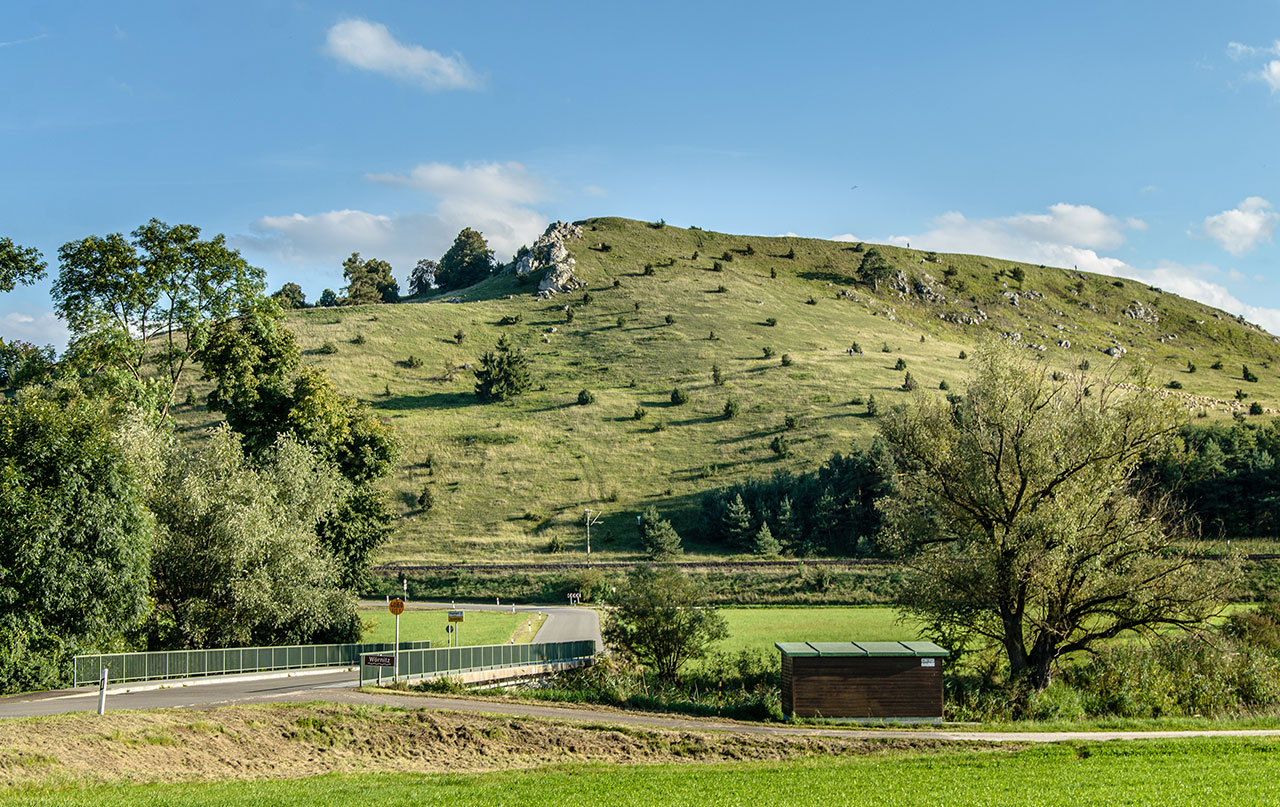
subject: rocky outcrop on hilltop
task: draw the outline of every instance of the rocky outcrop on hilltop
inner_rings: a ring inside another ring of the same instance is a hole
[[[517,275],[522,276],[546,269],[546,273],[539,282],[537,296],[543,298],[580,288],[586,285],[574,277],[575,259],[569,255],[566,242],[583,235],[581,227],[565,222],[553,222],[528,251],[521,252],[516,258],[514,268]]]

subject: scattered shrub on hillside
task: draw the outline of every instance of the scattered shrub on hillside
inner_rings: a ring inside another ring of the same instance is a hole
[[[780,364],[785,367],[793,364],[790,354],[784,353],[781,357]]]
[[[770,278],[775,280],[778,276],[776,268],[772,267],[770,269]]]
[[[786,254],[783,257],[794,260],[796,256],[794,248],[790,248]]]
[[[712,271],[717,272],[723,272],[723,264],[718,260],[713,262]]]
[[[365,336],[363,333],[359,333],[350,340],[350,344],[357,345],[364,345],[367,341]]]
[[[598,251],[607,253],[612,250],[612,245],[602,241],[597,244],[593,249]]]
[[[1025,278],[1026,273],[1024,268],[1020,266],[1013,266],[1009,272],[1011,278],[1021,286]]]
[[[908,392],[918,390],[918,383],[911,373],[908,371],[905,375],[901,389]]]
[[[651,428],[651,432],[661,432],[666,430],[667,426],[665,422],[661,420],[655,420]]]
[[[642,420],[648,416],[648,410],[638,404],[633,411],[632,419],[638,421]]]
[[[725,250],[722,255],[721,259],[726,262],[731,262],[733,259],[733,255],[731,251]]]
[[[435,501],[433,487],[429,484],[422,487],[417,498],[417,503],[420,509],[424,512],[428,512],[433,508]]]
[[[565,319],[565,323],[572,323],[576,316],[575,309],[570,306],[565,309],[564,313]]]
[[[1251,371],[1247,365],[1242,365],[1242,377],[1244,381],[1253,383],[1258,381],[1258,376]]]
[[[717,341],[719,337],[714,329],[710,329],[707,337],[708,341]]]
[[[633,301],[633,307],[635,312],[639,312],[642,306],[640,301]]]
[[[670,395],[670,401],[672,404],[677,406],[687,404],[689,400],[689,392],[684,388],[676,385],[673,389]]]
[[[725,285],[721,284],[715,289],[716,293],[723,294],[727,293],[729,291]]]
[[[622,285],[621,279],[615,278],[612,284],[614,288],[620,288]]]
[[[786,456],[789,452],[790,447],[789,442],[785,436],[781,435],[776,435],[770,443],[770,448],[777,456]]]
[[[403,362],[404,366],[411,369],[417,369],[423,367],[423,360],[416,355],[410,354]]]
[[[454,333],[453,338],[456,344],[460,345],[464,343],[467,335],[461,328]]]
[[[1216,370],[1223,370],[1224,366],[1222,361],[1218,360],[1211,365],[1211,369]]]
[[[949,383],[945,379],[939,382],[939,390],[946,391],[950,389]]]
[[[745,248],[745,254],[749,256],[753,256],[757,253],[752,244],[748,243]]]
[[[547,546],[547,552],[551,554],[558,554],[566,551],[567,547],[565,541],[560,535],[556,534],[549,539]]]
[[[665,228],[666,224],[665,219],[659,219],[658,221],[649,223],[649,226],[654,229],[661,229]]]
[[[317,350],[318,353],[329,355],[338,353],[338,348],[334,342],[330,341],[325,341]]]
[[[854,395],[850,400],[850,405],[861,406],[866,402],[865,398],[861,395]]]
[[[1264,409],[1260,402],[1255,401],[1250,404],[1249,413],[1251,415],[1260,415],[1264,414]]]
[[[797,416],[788,414],[784,418],[784,429],[789,430],[794,430],[798,428],[799,424],[799,420]]]
[[[699,259],[700,253],[697,249],[692,254],[690,260],[695,261]]]
[[[384,384],[383,396],[388,398],[391,397],[391,392],[389,384]]]
[[[1177,380],[1172,380],[1167,383],[1167,388],[1177,390],[1184,388],[1181,382]]]
[[[888,353],[892,352],[890,347],[886,343],[882,343],[882,347],[881,351],[884,353]]]
[[[1082,359],[1077,366],[1079,370],[1083,372],[1087,372],[1090,368],[1090,363],[1088,359]]]
[[[769,317],[765,319],[764,324],[769,327],[773,327],[777,325],[777,319],[774,317]]]
[[[476,378],[475,392],[478,397],[487,401],[505,401],[529,391],[533,385],[529,360],[522,350],[513,348],[505,336],[500,338],[494,350],[485,353],[480,359],[479,366],[472,370]]]
[[[197,406],[198,399],[194,389],[188,389],[185,398],[185,405],[189,407]]]
[[[676,318],[671,314],[667,314],[664,318],[665,324],[669,326],[676,324]]]
[[[893,369],[896,371],[903,371],[907,369],[907,365],[904,359],[900,357],[896,362]]]
[[[1197,369],[1196,365],[1189,360],[1187,363],[1187,369],[1188,373],[1195,373]]]
[[[452,361],[445,358],[442,362],[442,372],[439,380],[446,382],[452,382],[456,377],[458,367]]]
[[[714,386],[722,386],[724,383],[724,379],[722,371],[718,364],[713,364],[712,371],[712,378]]]
[[[726,400],[723,410],[723,415],[725,419],[734,419],[739,413],[740,407],[737,401],[733,397]]]
[[[581,300],[581,305],[585,306],[591,304],[594,300],[594,296],[589,292],[585,292]]]
[[[867,414],[873,417],[878,415],[878,404],[875,398],[874,393],[868,397],[866,402]]]
[[[622,316],[618,316],[615,322],[617,329],[623,329],[626,323],[626,319]]]
[[[643,268],[642,273],[643,276],[654,276],[656,273],[654,267],[652,263],[646,263]]]
[[[958,358],[961,360],[965,360],[967,359],[967,355],[966,351],[962,350],[958,353]]]
[[[762,352],[763,358],[768,359],[772,358],[776,354],[773,348],[769,346],[762,347]]]
[[[595,402],[596,398],[593,392],[584,388],[578,393],[577,402],[580,405],[588,405]]]
[[[605,496],[605,501],[613,503],[619,501],[620,495],[619,490],[615,487],[610,489]]]
[[[1112,285],[1117,288],[1123,288],[1125,284],[1121,281],[1117,280],[1112,282]]]
[[[507,326],[520,324],[522,321],[522,315],[518,313],[514,315],[505,315],[500,318],[498,322],[498,326]]]
[[[806,301],[807,305],[815,306],[819,303],[816,298],[811,295]]]

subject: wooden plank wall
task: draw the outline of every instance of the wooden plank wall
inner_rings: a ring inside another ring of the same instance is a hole
[[[932,667],[922,666],[922,659],[917,657],[783,657],[782,697],[784,713],[800,717],[899,718],[940,718],[943,714],[942,658],[935,659]]]

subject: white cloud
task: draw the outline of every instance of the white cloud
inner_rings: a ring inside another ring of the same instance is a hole
[[[327,32],[326,51],[334,58],[358,68],[390,76],[398,80],[417,85],[429,91],[477,88],[481,82],[460,54],[446,56],[418,45],[405,45],[394,38],[385,25],[358,19],[349,19],[336,24]]]
[[[1252,46],[1233,41],[1228,43],[1227,50],[1228,54],[1232,59],[1241,60],[1258,56],[1271,54],[1280,55],[1280,40],[1278,40],[1270,46]]]
[[[1258,74],[1270,87],[1272,92],[1280,92],[1280,60],[1271,60]]]
[[[12,312],[0,316],[0,334],[6,341],[23,340],[39,345],[51,344],[60,351],[64,349],[69,338],[69,333],[63,321],[52,311],[44,311],[36,313]]]
[[[40,40],[48,37],[48,34],[40,34],[33,36],[16,40],[6,41],[0,42],[0,48],[23,44]]]
[[[1151,269],[1136,268],[1119,259],[1100,254],[1088,243],[1123,241],[1123,229],[1142,229],[1130,220],[1121,225],[1119,220],[1088,207],[1082,208],[1091,212],[1082,214],[1077,206],[1055,205],[1050,210],[1048,223],[1040,216],[1019,215],[992,219],[970,219],[958,212],[947,213],[932,222],[932,228],[922,233],[888,238],[887,243],[937,251],[984,255],[1028,263],[1067,268],[1138,280],[1244,317],[1274,333],[1280,333],[1280,311],[1244,303],[1221,284],[1209,280],[1220,271],[1211,265],[1189,266],[1164,261]]]
[[[1124,243],[1126,230],[1145,228],[1145,223],[1135,219],[1123,221],[1089,206],[1061,203],[1051,206],[1046,214],[1025,214],[989,219],[970,219],[958,212],[949,212],[934,220],[932,229],[922,234],[891,237],[889,243],[945,252],[962,252],[1003,257],[1031,263],[1061,266],[1077,265],[1086,270],[1111,273],[1108,268],[1119,261],[1099,256],[1093,248],[1114,248]]]
[[[522,245],[531,243],[544,231],[549,219],[530,206],[543,198],[541,182],[518,163],[488,163],[458,167],[437,163],[419,165],[407,175],[374,174],[366,177],[370,181],[416,188],[438,199],[433,212],[384,214],[348,209],[306,215],[299,213],[261,218],[251,224],[252,234],[235,240],[240,247],[295,265],[326,268],[325,275],[337,279],[341,262],[352,252],[389,261],[402,276],[421,258],[437,258],[445,252],[461,229],[468,226],[481,231],[499,258],[506,260]]]
[[[1269,241],[1280,215],[1270,210],[1272,204],[1260,197],[1248,197],[1235,208],[1206,218],[1203,227],[1205,233],[1232,255],[1240,256],[1251,250],[1263,241]]]

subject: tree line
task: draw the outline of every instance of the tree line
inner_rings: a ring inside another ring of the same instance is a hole
[[[0,345],[0,381],[7,390],[0,417],[0,693],[65,684],[73,654],[84,652],[356,641],[361,633],[354,592],[366,573],[372,553],[390,531],[392,513],[377,483],[392,470],[400,451],[393,429],[358,400],[338,392],[323,371],[304,366],[279,304],[264,295],[264,273],[227,246],[222,235],[203,239],[198,228],[152,220],[129,235],[88,236],[62,246],[52,296],[72,335],[63,356],[22,343]],[[207,403],[227,421],[201,442],[179,441],[169,411],[180,383],[192,371],[213,383]],[[0,290],[44,278],[47,268],[39,252],[0,239]]]
[[[416,297],[439,291],[450,291],[468,287],[489,277],[501,267],[481,233],[469,227],[461,230],[450,247],[438,261],[424,258],[417,262],[408,276],[409,296]],[[315,304],[321,307],[329,307],[398,302],[401,298],[399,285],[394,276],[392,264],[377,258],[364,258],[356,251],[342,263],[346,284],[341,293],[325,288]],[[271,295],[285,310],[311,307],[300,284],[288,282]]]

